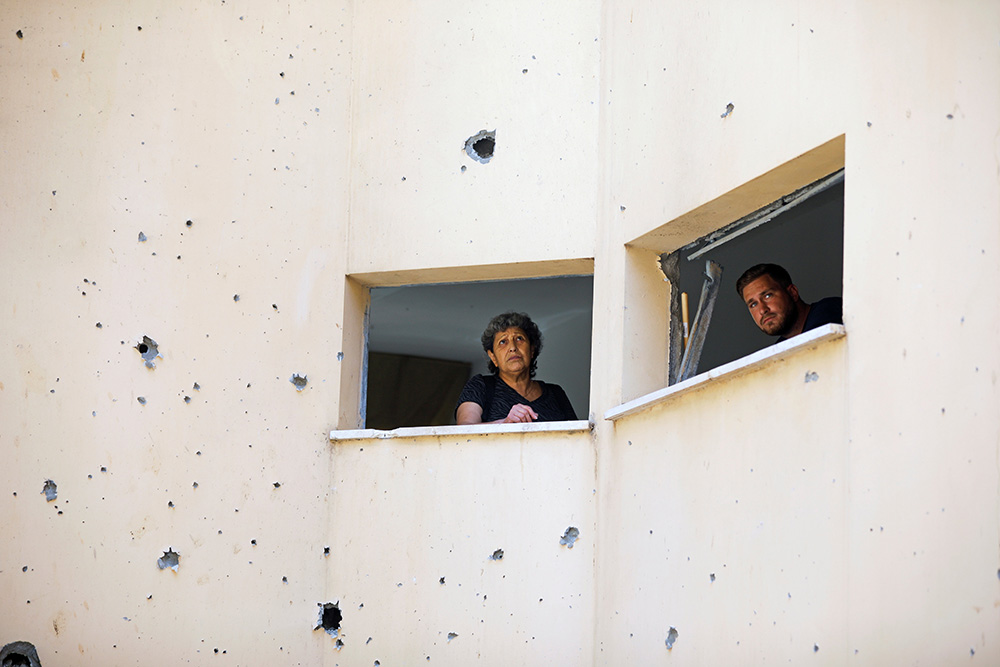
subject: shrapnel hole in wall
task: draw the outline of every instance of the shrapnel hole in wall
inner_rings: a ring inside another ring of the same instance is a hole
[[[468,138],[465,143],[465,150],[468,155],[476,161],[484,164],[489,162],[494,153],[496,140],[496,130],[490,131],[484,129],[478,133]]]
[[[22,641],[17,641],[6,644],[0,649],[0,666],[5,667],[42,667],[35,647],[30,642]]]
[[[342,613],[337,603],[329,602],[319,604],[320,608],[319,619],[317,624],[313,630],[324,629],[331,637],[337,637],[342,619]]]
[[[147,368],[153,369],[155,366],[154,360],[159,356],[158,345],[155,341],[148,336],[144,335],[141,341],[134,346],[141,356]]]

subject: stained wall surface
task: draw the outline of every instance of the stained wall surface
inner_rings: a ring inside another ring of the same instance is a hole
[[[20,639],[36,644],[42,664],[200,664],[220,657],[236,664],[322,664],[330,649],[313,630],[324,591],[330,463],[325,433],[335,418],[338,363],[348,202],[351,7],[343,3],[310,4],[19,2],[0,9],[0,116],[3,303],[0,330],[0,448],[0,515],[0,644]],[[146,335],[159,345],[150,369],[136,347]],[[167,551],[180,554],[177,571],[157,567]],[[58,485],[55,501],[39,494],[47,478]],[[301,392],[289,381],[295,373],[308,377]]]
[[[620,664],[624,662],[887,664],[1000,663],[1000,294],[1000,10],[992,3],[772,3],[765,7],[720,2],[508,3],[231,3],[6,3],[0,11],[0,341],[0,643],[31,641],[44,664],[451,664]],[[330,429],[357,427],[367,285],[587,273],[595,273],[590,430],[329,438]],[[763,176],[791,184],[803,153],[846,167],[843,268],[846,336],[612,421],[606,411],[665,385],[666,296],[655,258],[751,210]],[[482,165],[462,152],[465,139],[484,129],[497,131],[495,157]],[[337,637],[316,628],[325,602],[343,612]],[[158,346],[149,368],[140,348],[146,336]],[[572,549],[559,540],[570,525],[581,532]],[[180,554],[176,571],[156,564],[163,555]],[[735,191],[725,215],[708,205]]]

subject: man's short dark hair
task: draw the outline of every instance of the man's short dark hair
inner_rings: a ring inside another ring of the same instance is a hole
[[[743,299],[743,293],[744,289],[748,284],[761,277],[767,275],[777,282],[782,288],[786,289],[793,284],[792,280],[788,272],[782,267],[776,264],[766,263],[762,263],[753,266],[746,270],[736,282],[736,289],[740,298]]]
[[[496,316],[490,321],[481,337],[481,341],[484,351],[488,352],[492,351],[495,334],[516,326],[523,330],[527,336],[532,349],[532,356],[529,369],[530,377],[534,377],[537,367],[537,358],[542,347],[542,335],[538,327],[526,313],[508,312]],[[495,375],[498,371],[497,367],[487,356],[487,363],[489,372]]]

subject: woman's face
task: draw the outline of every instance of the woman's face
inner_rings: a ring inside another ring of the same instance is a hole
[[[487,353],[492,362],[505,374],[518,374],[529,370],[532,358],[532,350],[528,337],[520,327],[512,327],[494,334],[493,349]]]

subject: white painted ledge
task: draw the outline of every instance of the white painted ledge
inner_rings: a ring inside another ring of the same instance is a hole
[[[825,341],[838,339],[846,335],[845,326],[836,324],[827,324],[795,337],[695,376],[684,381],[642,396],[620,405],[605,412],[604,419],[612,421],[636,413],[680,395],[699,389],[709,384],[738,376],[791,356],[803,350],[813,348]]]
[[[472,435],[492,435],[500,433],[535,433],[558,432],[578,432],[589,431],[592,427],[589,421],[584,420],[567,421],[499,424],[486,424],[398,428],[393,430],[360,429],[354,430],[335,430],[330,432],[330,440],[334,442],[357,440],[433,437],[450,437]]]

